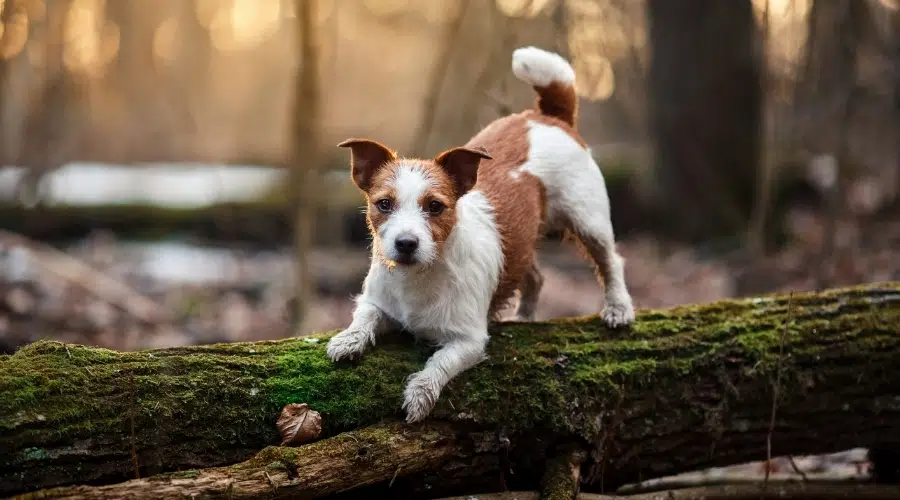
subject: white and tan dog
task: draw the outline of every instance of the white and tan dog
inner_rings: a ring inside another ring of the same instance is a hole
[[[444,386],[454,377],[485,359],[489,320],[519,291],[516,320],[532,320],[543,279],[536,266],[536,245],[545,227],[562,227],[577,238],[595,264],[605,286],[606,306],[601,315],[608,327],[621,327],[634,321],[634,308],[625,282],[623,259],[616,253],[607,192],[602,173],[576,129],[577,100],[573,68],[560,55],[530,46],[513,51],[512,70],[519,79],[533,86],[538,95],[537,108],[497,119],[472,138],[465,146],[447,150],[431,160],[402,158],[380,143],[364,139],[348,139],[338,146],[351,148],[352,179],[366,195],[368,224],[374,239],[370,269],[357,299],[351,325],[330,340],[326,351],[333,361],[360,356],[381,332],[397,326],[440,346],[421,371],[410,376],[405,390],[403,407],[409,422],[421,421],[430,414]]]

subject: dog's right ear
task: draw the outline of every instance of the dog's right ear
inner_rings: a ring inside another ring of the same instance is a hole
[[[348,139],[337,145],[340,147],[347,148],[351,148],[351,173],[353,181],[361,190],[366,191],[371,187],[371,180],[375,172],[385,164],[395,160],[397,156],[391,150],[377,141],[366,139]]]

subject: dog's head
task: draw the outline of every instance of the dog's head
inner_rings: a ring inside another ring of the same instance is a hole
[[[348,139],[338,145],[351,149],[351,173],[353,181],[365,194],[367,201],[367,221],[374,240],[375,249],[389,266],[428,266],[440,258],[443,247],[457,220],[456,207],[458,199],[471,189],[476,181],[479,161],[492,158],[482,149],[460,147],[451,149],[429,160],[399,158],[393,151],[376,141],[365,139]]]

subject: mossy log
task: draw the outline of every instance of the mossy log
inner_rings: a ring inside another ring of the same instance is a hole
[[[541,455],[527,451],[578,441],[591,453],[582,468],[586,491],[601,483],[607,490],[623,483],[705,467],[765,458],[769,438],[773,454],[821,453],[877,443],[889,447],[900,443],[900,281],[820,292],[751,298],[641,313],[630,331],[608,331],[596,317],[494,325],[488,351],[489,359],[452,382],[442,394],[432,418],[498,433],[510,441],[509,464],[524,489],[537,489],[541,474],[523,473],[542,469]],[[421,368],[431,349],[401,336],[387,338],[357,363],[330,363],[323,350],[329,333],[306,338],[127,352],[41,341],[0,360],[0,495],[70,484],[106,484],[164,472],[235,464],[280,441],[274,424],[284,404],[305,402],[323,415],[322,438],[401,417],[400,402],[405,377]]]

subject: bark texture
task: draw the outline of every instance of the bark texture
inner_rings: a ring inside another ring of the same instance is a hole
[[[413,428],[397,423],[372,426],[361,430],[349,432],[299,448],[269,446],[248,461],[233,466],[176,472],[104,486],[74,486],[54,488],[21,495],[21,499],[53,498],[62,499],[180,498],[291,498],[298,499],[319,498],[424,471],[439,471],[443,468],[457,466],[459,460],[468,461],[495,451],[497,446],[475,446],[476,441],[481,445],[482,435],[459,432],[451,424],[437,422]]]
[[[642,311],[630,331],[609,332],[595,316],[542,323],[494,325],[486,361],[454,380],[442,394],[432,419],[489,430],[509,440],[507,469],[516,469],[516,481],[527,483],[543,458],[531,451],[557,442],[581,442],[590,452],[581,477],[595,489],[699,468],[764,458],[770,436],[773,455],[827,452],[875,443],[885,446],[900,445],[900,282],[890,282],[814,293],[759,297],[663,310]],[[322,437],[403,417],[400,407],[404,378],[422,367],[431,349],[401,336],[388,336],[359,362],[331,364],[324,353],[328,334],[298,339],[126,352],[41,341],[0,360],[0,495],[77,483],[106,484],[171,471],[235,464],[280,441],[275,423],[283,404],[305,402],[323,415]],[[536,489],[540,474],[522,489]],[[778,380],[780,397],[773,402],[773,386]]]

